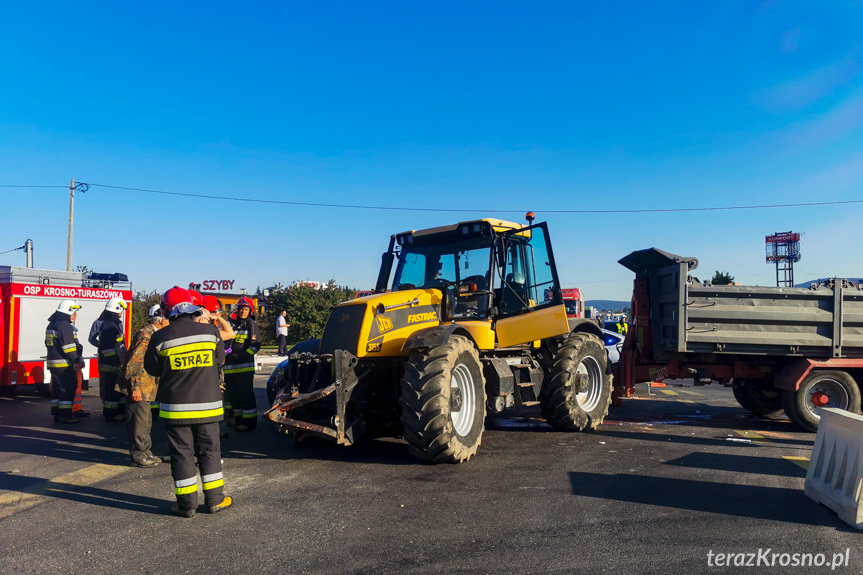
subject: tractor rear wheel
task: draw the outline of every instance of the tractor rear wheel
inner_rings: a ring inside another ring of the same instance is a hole
[[[551,342],[546,349],[544,366],[546,373],[540,396],[540,403],[543,417],[555,428],[567,431],[582,431],[595,429],[601,423],[608,412],[612,394],[611,376],[607,374],[607,353],[598,337],[585,333],[576,333],[561,341]]]
[[[478,353],[471,341],[464,336],[452,336],[446,344],[429,349],[413,351],[405,367],[400,403],[404,437],[412,454],[422,459],[438,463],[456,463],[465,461],[475,454],[480,444],[484,426],[486,407],[485,384]]]
[[[745,380],[741,382],[735,381],[732,386],[732,390],[735,398],[740,405],[742,407],[756,416],[770,418],[780,415],[783,411],[781,396],[781,390],[761,387],[746,384]]]
[[[783,390],[782,395],[782,403],[790,420],[807,431],[816,432],[820,421],[820,409],[826,407],[842,409],[855,414],[859,413],[861,406],[861,394],[860,389],[851,375],[844,371],[812,371],[801,383],[797,391]]]

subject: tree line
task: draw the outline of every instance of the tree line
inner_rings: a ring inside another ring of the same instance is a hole
[[[357,290],[346,287],[338,286],[331,280],[323,289],[317,289],[307,286],[283,286],[279,284],[270,289],[269,297],[263,296],[262,290],[258,288],[256,296],[263,309],[256,312],[256,320],[260,328],[265,345],[277,345],[276,321],[282,310],[286,311],[286,320],[290,325],[288,339],[290,345],[302,341],[321,337],[331,308],[337,304],[354,298]],[[148,311],[152,306],[160,303],[162,292],[137,292],[133,298],[132,313],[132,334],[148,323]]]

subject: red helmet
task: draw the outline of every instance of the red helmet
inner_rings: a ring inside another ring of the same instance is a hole
[[[221,309],[222,305],[221,301],[213,295],[203,295],[203,307],[210,312],[214,312]]]
[[[168,290],[163,294],[160,306],[164,312],[164,317],[169,316],[171,311],[177,304],[185,302],[192,302],[192,297],[188,290],[185,289],[178,286],[174,286]]]
[[[191,289],[187,290],[191,296],[191,301],[194,305],[199,306],[204,306],[204,301],[203,297],[198,291]]]
[[[247,297],[244,297],[239,299],[236,305],[237,309],[244,306],[249,307],[251,311],[254,311],[254,305],[251,299]]]

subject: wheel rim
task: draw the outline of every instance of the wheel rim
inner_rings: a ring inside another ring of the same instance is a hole
[[[823,408],[835,408],[847,410],[850,404],[850,398],[847,391],[841,383],[834,379],[821,379],[814,383],[810,388],[806,390],[806,399],[805,404],[807,411],[815,417],[820,419],[820,410]]]
[[[593,356],[587,356],[579,364],[576,371],[579,375],[586,376],[588,380],[587,390],[576,394],[575,398],[580,407],[587,412],[593,411],[598,405],[602,395],[603,376],[598,362]]]
[[[476,394],[473,375],[467,365],[460,363],[454,369],[451,376],[451,389],[456,390],[461,396],[461,406],[458,412],[450,410],[450,417],[455,431],[458,435],[465,436],[469,433],[473,425],[474,415],[476,404]]]

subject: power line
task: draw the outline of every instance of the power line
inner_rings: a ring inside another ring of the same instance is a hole
[[[306,202],[244,198],[173,192],[107,185],[91,183],[90,186],[159,194],[231,201],[289,205],[376,210],[416,211],[437,212],[470,212],[523,213],[524,210],[429,208],[420,208],[341,204]],[[824,206],[828,205],[861,204],[863,200],[847,200],[845,201],[775,204],[692,208],[621,209],[607,210],[537,210],[545,213],[574,214],[606,214],[692,212],[734,210]]]
[[[274,200],[176,192],[92,183],[88,184],[96,187],[182,197],[239,202],[314,207],[374,210],[427,212],[512,213],[522,214],[525,210],[500,209],[434,208],[327,203],[321,202],[305,202],[285,200]],[[668,208],[595,210],[583,209],[577,210],[553,209],[549,210],[537,209],[543,213],[562,214],[630,214],[726,211],[827,206],[857,204],[863,204],[863,200],[847,200],[843,201],[832,201],[772,204]],[[67,188],[67,186],[0,185],[0,187],[11,188]]]

